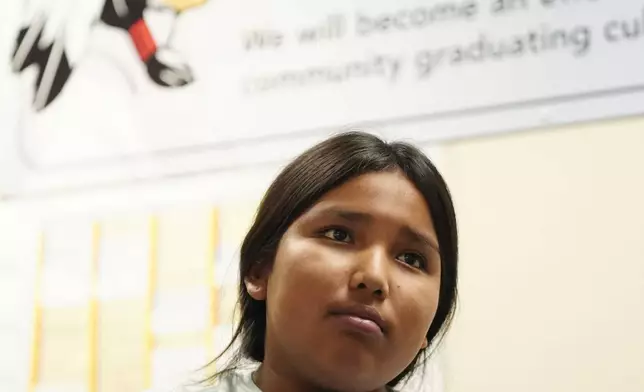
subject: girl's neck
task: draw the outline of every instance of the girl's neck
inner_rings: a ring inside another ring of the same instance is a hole
[[[263,392],[343,392],[322,388],[295,376],[290,372],[285,369],[276,369],[268,364],[261,364],[257,370],[252,375],[252,379],[256,386]],[[388,388],[384,387],[374,391],[364,391],[367,392],[386,392]]]
[[[263,363],[253,374],[253,380],[254,382],[262,392],[336,392],[319,389],[313,386],[296,377],[292,376],[290,372],[285,369],[275,369],[269,364]]]

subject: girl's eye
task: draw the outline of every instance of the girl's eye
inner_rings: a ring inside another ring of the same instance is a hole
[[[402,262],[411,266],[418,269],[425,270],[427,263],[424,257],[416,253],[404,253],[397,257]]]
[[[331,229],[327,229],[322,232],[323,236],[330,239],[334,241],[347,243],[351,241],[351,237],[349,233],[345,230],[336,228],[329,228]]]

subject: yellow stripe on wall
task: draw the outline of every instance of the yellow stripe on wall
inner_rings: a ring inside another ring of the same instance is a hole
[[[34,317],[32,337],[32,347],[29,379],[28,388],[28,392],[34,392],[38,383],[40,364],[42,332],[42,288],[43,272],[45,253],[45,235],[42,230],[38,236],[36,265],[34,281]]]
[[[148,389],[152,387],[153,373],[154,336],[153,332],[152,319],[154,308],[156,289],[158,254],[158,232],[159,222],[157,216],[152,216],[149,222],[149,239],[150,243],[148,269],[148,283],[146,316],[145,335],[145,365],[144,388]]]
[[[219,213],[217,208],[213,208],[211,212],[209,228],[209,237],[206,264],[206,282],[210,296],[209,301],[209,321],[208,330],[206,334],[206,344],[208,356],[213,359],[216,354],[215,352],[214,335],[214,329],[218,322],[218,305],[219,301],[217,288],[215,285],[215,271],[216,255],[219,239]]]
[[[90,284],[89,311],[88,334],[88,358],[89,362],[88,366],[87,389],[88,392],[97,392],[98,388],[98,314],[99,310],[98,295],[99,271],[101,235],[101,227],[99,223],[92,224],[92,251],[91,255]]]

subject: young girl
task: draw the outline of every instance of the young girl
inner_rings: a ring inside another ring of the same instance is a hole
[[[241,248],[239,294],[242,317],[227,350],[237,349],[228,365],[200,385],[185,390],[207,392],[307,392],[312,391],[365,392],[392,390],[422,365],[432,344],[446,330],[454,311],[457,289],[457,235],[455,214],[450,194],[443,179],[429,159],[415,147],[402,143],[386,143],[373,135],[354,132],[333,137],[304,152],[283,170],[269,188]],[[241,363],[247,359],[256,364],[250,371],[241,371]]]

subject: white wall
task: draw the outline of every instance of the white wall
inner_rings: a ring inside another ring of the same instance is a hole
[[[103,189],[76,194],[53,195],[43,198],[22,199],[0,202],[0,345],[4,352],[0,357],[0,392],[27,392],[31,350],[33,340],[34,282],[39,228],[42,222],[57,218],[88,214],[99,218],[122,212],[153,211],[162,209],[166,206],[183,206],[205,202],[213,204],[260,196],[277,167],[257,168],[251,172],[237,171],[229,173],[206,175],[195,178],[171,180],[121,188]]]
[[[5,215],[0,213],[0,346],[3,352],[0,356],[0,390],[10,392],[26,391],[28,371],[30,364],[30,344],[33,330],[32,323],[34,311],[33,284],[34,280],[29,278],[34,276],[37,246],[33,228],[26,225],[18,226],[7,220]]]
[[[644,119],[634,119],[464,141],[451,144],[444,149],[443,166],[455,197],[461,229],[461,308],[447,343],[447,391],[452,392],[488,391],[501,392],[604,392],[608,391],[635,392],[644,390],[644,208],[644,132]]]

